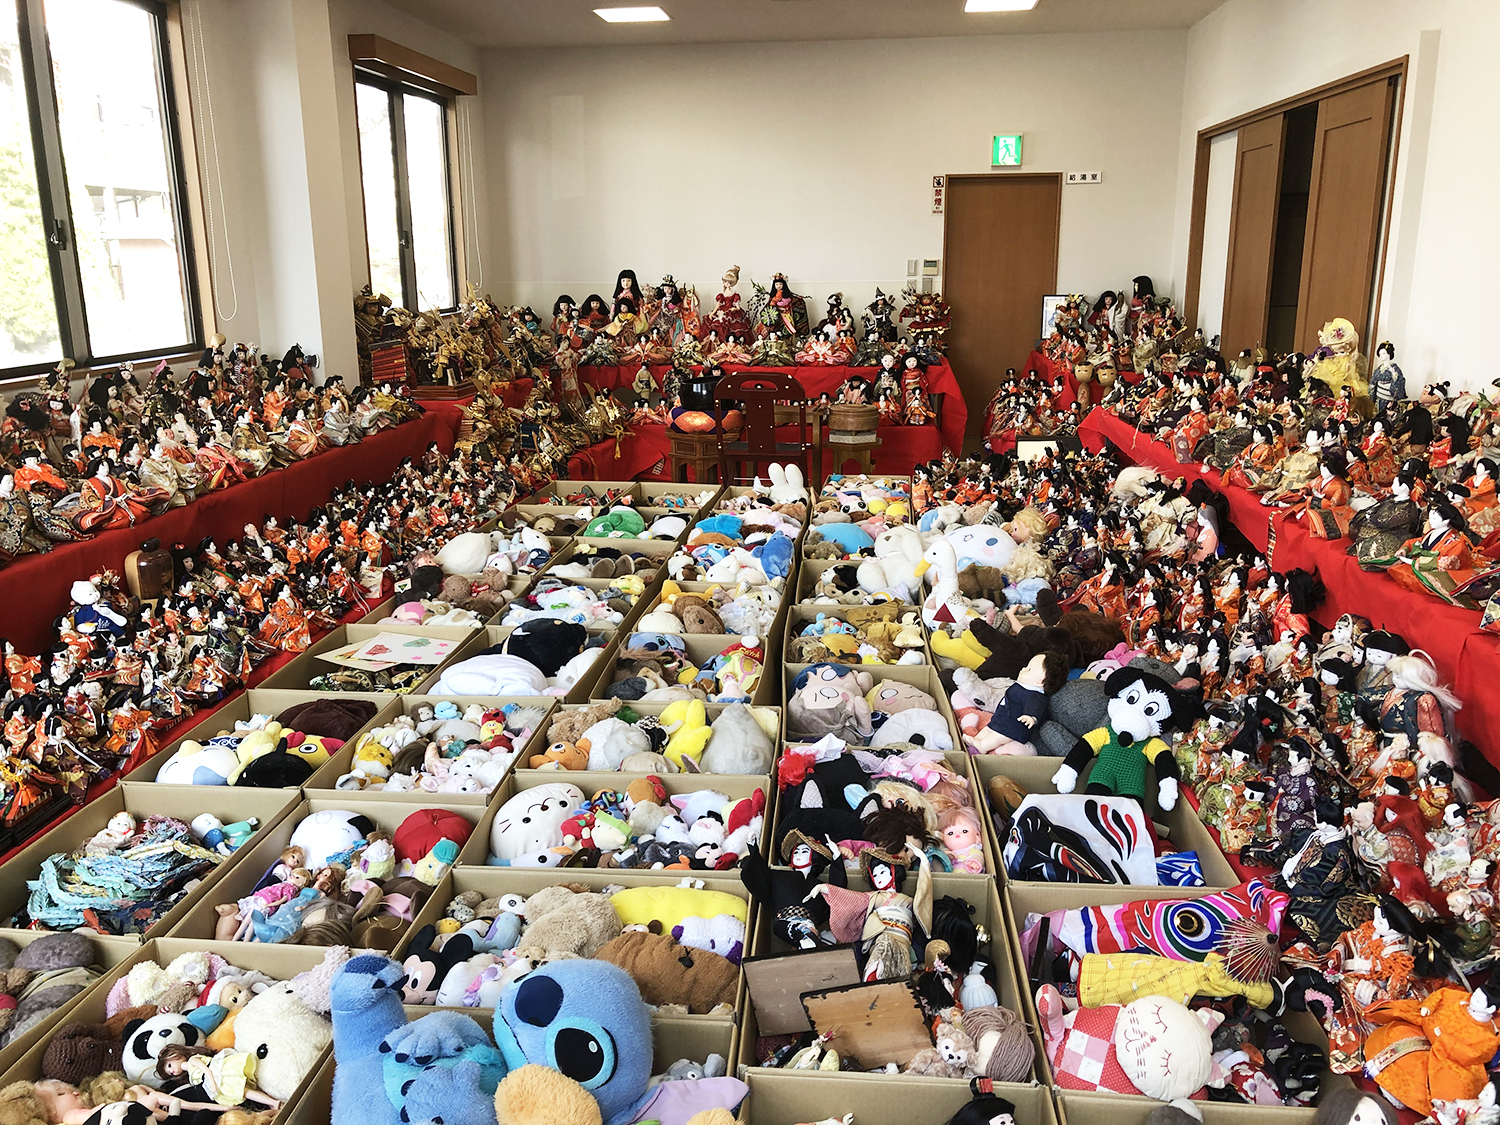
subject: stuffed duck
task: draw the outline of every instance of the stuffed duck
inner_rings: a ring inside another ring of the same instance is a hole
[[[945,539],[939,539],[929,546],[914,570],[914,576],[920,580],[927,570],[935,568],[937,574],[932,592],[922,602],[922,619],[929,628],[937,628],[949,624],[962,624],[967,621],[982,616],[968,599],[959,593],[957,558],[953,545]]]

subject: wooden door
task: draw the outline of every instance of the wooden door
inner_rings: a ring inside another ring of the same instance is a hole
[[[1238,137],[1221,334],[1221,352],[1229,357],[1266,342],[1273,260],[1280,200],[1286,116],[1279,115],[1241,127]]]
[[[949,334],[949,357],[968,409],[967,434],[982,435],[985,409],[1007,367],[1021,368],[1039,336],[1044,296],[1056,292],[1061,189],[1061,175],[1053,174],[950,175],[944,225],[944,296],[952,309],[953,326]]]
[[[1392,80],[1385,79],[1321,100],[1319,107],[1302,269],[1296,339],[1299,349],[1310,354],[1318,345],[1317,332],[1328,320],[1344,316],[1354,325],[1367,352],[1373,281],[1387,176],[1394,87]]]

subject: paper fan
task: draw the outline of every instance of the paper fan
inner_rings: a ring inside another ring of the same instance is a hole
[[[1281,956],[1276,936],[1265,925],[1249,919],[1234,919],[1225,924],[1223,949],[1228,970],[1233,977],[1243,982],[1263,982],[1271,980]]]

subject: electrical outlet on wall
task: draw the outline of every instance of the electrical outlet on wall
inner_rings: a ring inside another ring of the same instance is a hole
[[[907,259],[907,269],[906,273],[908,277],[917,277],[919,266],[919,259]]]

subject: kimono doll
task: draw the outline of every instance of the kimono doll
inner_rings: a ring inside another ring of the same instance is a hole
[[[1500,505],[1497,500],[1495,476],[1500,467],[1494,459],[1487,457],[1479,457],[1473,463],[1473,472],[1464,482],[1469,494],[1463,505],[1471,534],[1482,540],[1500,527]]]
[[[1402,370],[1396,361],[1394,345],[1386,340],[1377,346],[1375,364],[1370,376],[1369,385],[1370,396],[1377,411],[1388,409],[1406,398],[1407,391]]]
[[[78,508],[72,517],[73,524],[81,531],[93,534],[104,530],[129,526],[159,510],[164,510],[170,502],[170,494],[164,490],[141,486],[135,487],[112,475],[110,462],[102,459],[91,466],[90,476],[81,485]]]
[[[830,930],[838,942],[856,942],[864,964],[863,980],[907,980],[920,959],[920,945],[924,944],[932,925],[932,897],[929,860],[921,848],[908,841],[907,849],[920,865],[915,897],[901,893],[908,871],[908,862],[873,846],[860,854],[860,867],[874,890],[862,893],[827,883],[816,884],[807,892],[807,900],[822,896],[830,911]]]
[[[1350,522],[1349,535],[1354,542],[1353,553],[1364,570],[1382,570],[1394,565],[1405,545],[1421,527],[1422,511],[1414,497],[1415,479],[1402,473],[1391,482],[1389,497],[1362,511]]]
[[[1500,1027],[1495,1020],[1496,1010],[1483,987],[1474,990],[1448,985],[1420,999],[1390,1000],[1371,1005],[1365,1016],[1375,1026],[1365,1045],[1366,1065],[1385,1094],[1418,1113],[1431,1114],[1435,1100],[1450,1102],[1476,1099],[1489,1083],[1487,1065],[1500,1045]],[[1413,1042],[1425,1043],[1425,1049],[1412,1050]],[[1385,1063],[1376,1072],[1375,1059]],[[1386,1061],[1387,1050],[1397,1056]]]
[[[1335,798],[1316,802],[1314,828],[1299,837],[1281,841],[1273,848],[1247,847],[1241,853],[1242,863],[1276,867],[1276,885],[1289,893],[1286,919],[1317,952],[1326,953],[1350,925],[1370,918],[1375,901],[1360,882],[1359,866],[1343,825],[1344,817],[1342,806]]]
[[[1263,494],[1262,503],[1266,505],[1292,505],[1303,499],[1318,478],[1323,444],[1322,432],[1313,427],[1308,432],[1303,445],[1288,453],[1277,468],[1264,476],[1252,490]]]
[[[1376,485],[1382,488],[1387,488],[1396,475],[1398,467],[1392,445],[1386,431],[1386,423],[1380,416],[1372,421],[1369,431],[1360,443],[1360,447],[1365,456],[1371,480]]]
[[[1268,835],[1268,814],[1271,802],[1272,782],[1256,773],[1244,781],[1230,786],[1227,805],[1217,824],[1222,848],[1227,855],[1236,855],[1254,840],[1263,839]]]
[[[828,900],[810,894],[824,872],[828,872],[830,883],[841,888],[848,887],[842,854],[834,840],[817,841],[795,829],[784,837],[780,847],[781,858],[791,870],[770,867],[757,850],[752,849],[740,863],[740,879],[756,900],[773,911],[772,928],[776,936],[791,946],[806,949],[831,944],[825,934],[829,924]]]
[[[1262,479],[1279,465],[1286,456],[1285,443],[1280,424],[1271,420],[1263,420],[1251,427],[1251,442],[1235,459],[1223,474],[1221,482],[1225,487],[1233,485],[1254,491]]]
[[[1471,541],[1465,533],[1466,522],[1462,513],[1447,499],[1435,498],[1429,508],[1426,532],[1421,537],[1408,540],[1398,557],[1398,562],[1386,571],[1396,582],[1409,590],[1434,593],[1453,602],[1452,590],[1476,575]]]
[[[1205,411],[1202,399],[1196,394],[1190,398],[1187,414],[1170,434],[1168,442],[1179,464],[1194,461],[1194,450],[1211,429],[1211,423]]]
[[[925,386],[926,367],[916,355],[907,355],[905,359],[901,377],[904,402],[903,418],[906,425],[928,425],[936,416],[929,403]]]
[[[1355,513],[1349,502],[1352,497],[1347,459],[1341,449],[1329,449],[1323,453],[1319,479],[1308,499],[1305,511],[1309,532],[1314,538],[1341,539],[1346,535]]]

